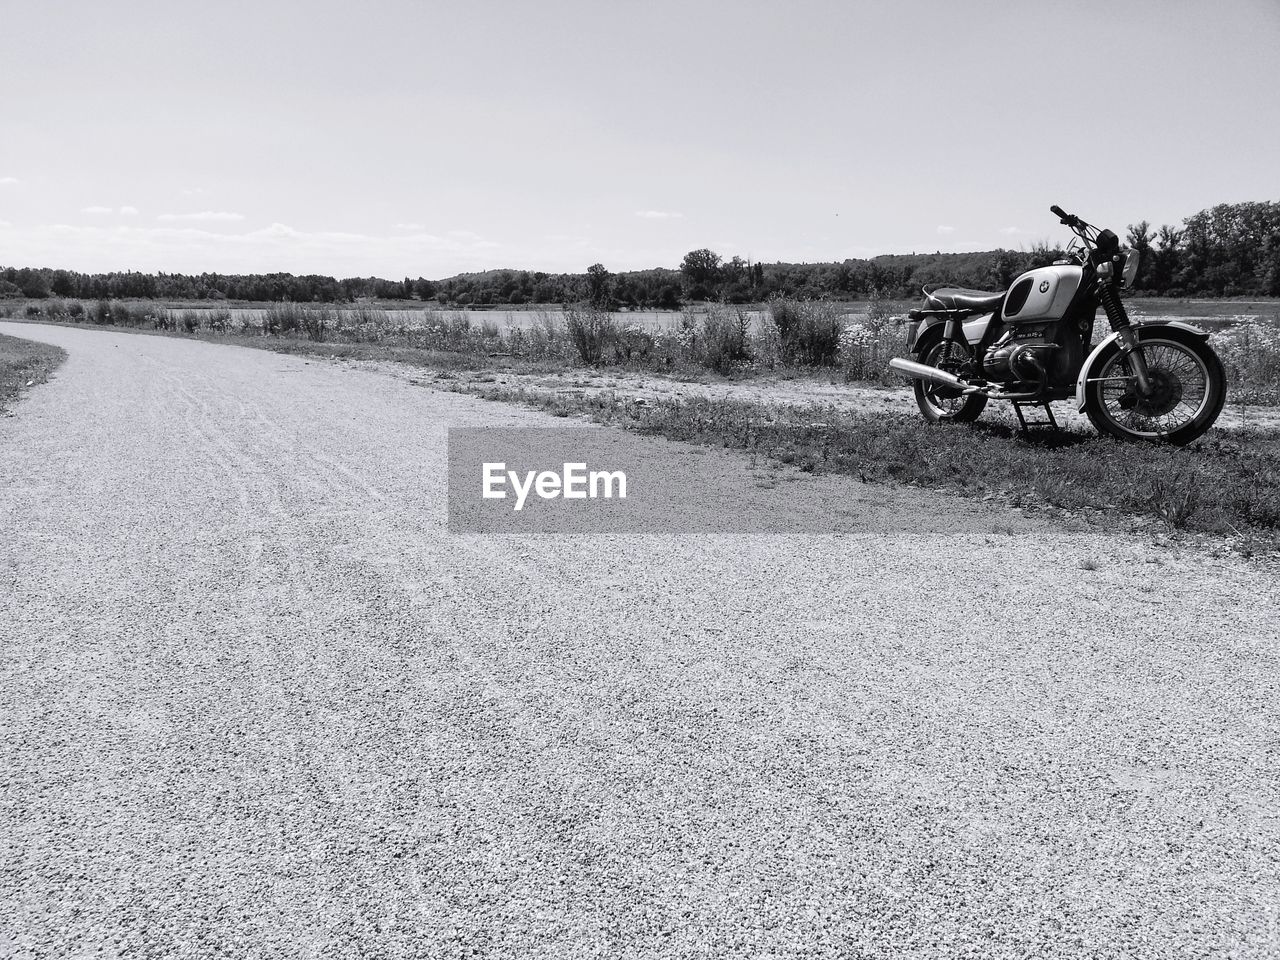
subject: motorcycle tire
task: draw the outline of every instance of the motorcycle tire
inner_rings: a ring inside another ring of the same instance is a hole
[[[1202,436],[1216,422],[1226,400],[1226,378],[1222,363],[1203,337],[1179,328],[1158,326],[1139,329],[1139,338],[1153,386],[1149,397],[1138,396],[1132,384],[1127,360],[1115,342],[1109,345],[1095,360],[1086,377],[1085,412],[1099,433],[1126,440],[1167,443],[1182,446]]]
[[[965,395],[948,386],[915,380],[913,386],[916,403],[923,417],[930,423],[956,422],[967,423],[976,421],[988,402],[986,397],[973,394]],[[928,339],[917,349],[917,357],[920,363],[957,373],[960,365],[972,357],[972,349],[967,342],[939,335]]]

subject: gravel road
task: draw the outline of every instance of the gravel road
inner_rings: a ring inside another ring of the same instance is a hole
[[[765,468],[724,452],[689,458],[726,509],[840,513],[841,535],[462,536],[445,532],[445,427],[566,425],[564,421],[323,362],[177,339],[0,323],[0,332],[62,345],[69,361],[0,423],[0,949],[2,957],[1131,957],[1280,956],[1280,679],[1277,584],[1245,564],[995,512],[992,506]],[[663,458],[677,445],[626,435],[621,441]],[[690,474],[672,468],[672,502]]]

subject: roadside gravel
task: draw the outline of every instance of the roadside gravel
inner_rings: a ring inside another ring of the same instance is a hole
[[[301,358],[171,339],[0,323],[0,332],[62,345],[70,359],[0,426],[0,956],[740,957],[1274,956],[1280,952],[1280,621],[1277,585],[1244,563],[999,513],[990,505],[807,475],[625,434],[618,442],[673,464],[653,510],[699,498],[723,508],[832,515],[832,536],[451,537],[445,530],[445,430],[449,425],[565,426],[564,420]]]

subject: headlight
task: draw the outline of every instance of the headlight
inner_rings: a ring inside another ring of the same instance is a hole
[[[1136,250],[1130,249],[1125,251],[1125,255],[1122,277],[1124,287],[1132,289],[1140,263],[1140,253]]]

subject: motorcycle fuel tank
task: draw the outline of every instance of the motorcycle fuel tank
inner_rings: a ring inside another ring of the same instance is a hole
[[[1038,268],[1020,276],[1010,289],[1004,302],[1003,315],[1006,321],[1016,324],[1025,321],[1056,319],[1062,316],[1079,288],[1082,278],[1082,267],[1072,264],[1064,264]]]

